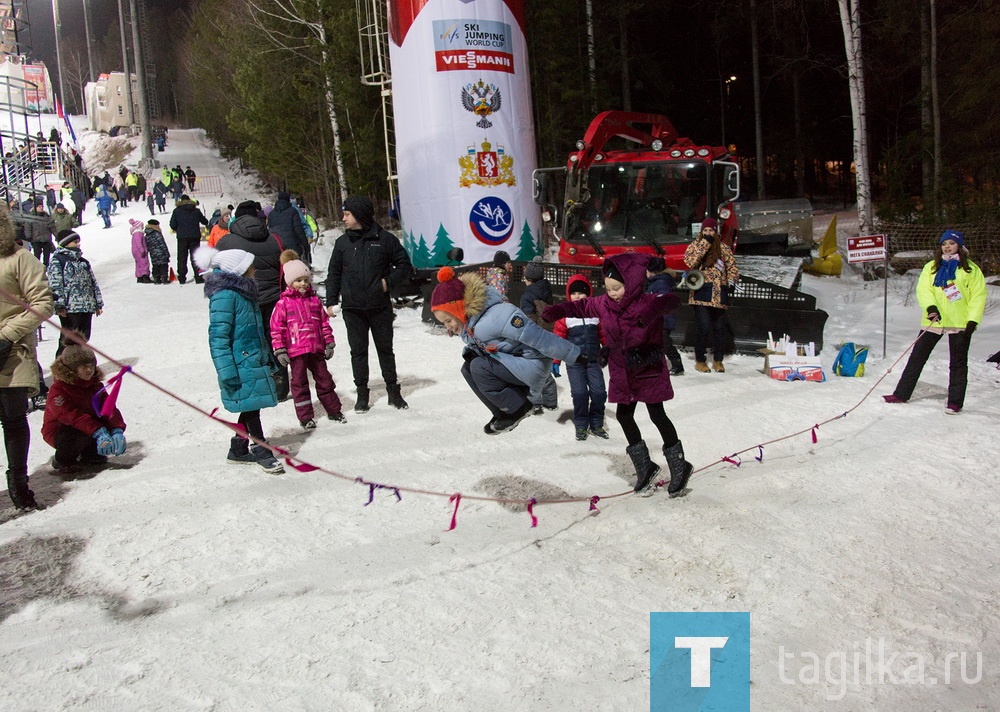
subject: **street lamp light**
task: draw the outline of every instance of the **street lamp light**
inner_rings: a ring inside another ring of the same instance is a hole
[[[737,75],[730,75],[719,80],[720,97],[720,115],[721,137],[721,144],[727,147],[726,136],[725,122],[726,106],[726,99],[728,98],[731,84],[737,80]]]

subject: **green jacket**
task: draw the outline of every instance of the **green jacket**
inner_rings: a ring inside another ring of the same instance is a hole
[[[932,305],[936,306],[940,314],[940,321],[935,325],[944,328],[965,328],[970,320],[981,324],[986,304],[987,293],[984,275],[978,266],[969,260],[971,271],[967,272],[959,266],[953,283],[961,295],[960,299],[950,302],[943,288],[933,286],[936,271],[932,260],[924,266],[917,282],[916,297],[924,313],[921,323],[921,327],[928,327],[933,323],[927,318],[926,309]]]

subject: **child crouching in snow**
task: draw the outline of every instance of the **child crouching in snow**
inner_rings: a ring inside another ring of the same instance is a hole
[[[203,270],[205,295],[209,300],[209,345],[213,364],[217,372],[222,402],[227,411],[239,414],[238,423],[258,442],[265,442],[259,409],[278,405],[263,320],[259,306],[257,282],[253,278],[254,255],[239,249],[220,251],[202,245],[195,253],[196,264]],[[281,474],[285,470],[266,447],[256,444],[251,446],[248,437],[237,435],[232,438],[227,460],[231,464],[257,464],[268,473]]]
[[[317,396],[325,409],[330,420],[345,422],[341,402],[335,391],[335,384],[325,362],[333,357],[335,342],[328,315],[321,301],[312,288],[309,268],[292,249],[281,253],[284,278],[288,288],[283,292],[272,313],[270,327],[275,358],[282,367],[292,366],[290,386],[296,413],[301,426],[307,430],[316,428],[308,377],[311,372],[316,385]]]
[[[106,464],[109,455],[119,456],[125,453],[127,444],[124,435],[126,425],[117,407],[107,418],[98,413],[107,393],[102,393],[104,373],[97,366],[95,353],[85,346],[69,345],[51,365],[53,383],[49,390],[42,426],[43,440],[56,450],[51,464],[57,472],[68,474],[78,471],[81,466]]]

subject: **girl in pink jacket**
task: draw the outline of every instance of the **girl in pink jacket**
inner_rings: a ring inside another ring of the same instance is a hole
[[[316,427],[307,373],[312,373],[318,397],[330,420],[345,422],[341,401],[335,391],[335,384],[325,362],[333,357],[335,342],[328,315],[321,301],[312,288],[309,267],[297,258],[298,254],[290,249],[281,254],[281,259],[285,283],[289,285],[282,294],[272,313],[270,327],[275,358],[282,367],[291,366],[290,388],[297,417],[303,428],[310,430]]]
[[[150,262],[144,234],[145,226],[141,220],[130,219],[131,235],[131,249],[135,264],[135,274],[137,283],[152,283],[150,276]]]

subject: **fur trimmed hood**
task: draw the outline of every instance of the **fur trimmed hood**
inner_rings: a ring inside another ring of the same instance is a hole
[[[16,239],[17,231],[12,218],[6,205],[0,205],[0,257],[7,257],[14,254],[19,248]]]
[[[481,313],[485,309],[487,302],[487,293],[488,287],[483,279],[475,272],[467,272],[462,274],[458,277],[465,285],[463,296],[467,317],[471,318]]]
[[[255,302],[259,302],[259,294],[258,285],[255,279],[219,270],[214,270],[204,274],[205,283],[204,290],[206,298],[210,298],[219,291],[230,289],[237,292]]]
[[[52,364],[50,369],[53,379],[69,384],[73,385],[89,383],[98,383],[104,380],[105,375],[100,367],[96,367],[94,375],[89,381],[84,382],[79,380],[76,375],[75,369],[65,364],[60,359],[56,359]]]

